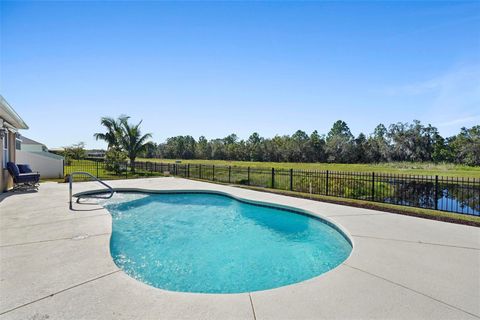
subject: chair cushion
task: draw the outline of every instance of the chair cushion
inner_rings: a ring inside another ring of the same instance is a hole
[[[12,162],[7,162],[7,168],[9,172],[13,177],[17,177],[20,173],[18,166],[14,163]]]
[[[31,168],[28,164],[17,164],[17,166],[19,170],[20,173],[31,173],[33,172]]]

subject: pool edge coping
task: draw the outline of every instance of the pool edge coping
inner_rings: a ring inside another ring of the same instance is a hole
[[[352,256],[355,248],[355,244],[352,236],[348,230],[339,223],[330,218],[308,210],[296,207],[270,202],[248,199],[231,194],[223,191],[203,189],[172,189],[166,190],[135,188],[113,188],[114,192],[127,193],[160,194],[202,194],[211,194],[225,196],[237,201],[253,205],[267,207],[291,212],[295,214],[301,214],[320,221],[326,224],[340,233],[345,240],[350,244],[352,248],[348,256],[339,264],[333,268],[327,271],[310,278],[294,283],[268,289],[233,293],[211,293],[176,291],[155,287],[130,276],[124,270],[117,266],[120,271],[128,277],[141,284],[158,290],[183,294],[204,295],[239,295],[276,290],[292,286],[300,285],[331,273],[340,267],[346,265],[346,263]],[[92,195],[96,194],[109,193],[109,189],[95,189],[72,194],[78,199],[83,195]],[[113,232],[113,220],[111,220],[111,227],[109,245]],[[110,258],[115,265],[116,265],[108,245],[108,250]],[[110,211],[101,204],[98,204],[105,210],[111,215]]]

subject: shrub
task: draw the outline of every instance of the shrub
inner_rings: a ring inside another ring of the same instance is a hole
[[[122,171],[126,169],[126,164],[127,156],[125,152],[115,149],[112,148],[107,151],[105,157],[105,164],[106,170],[113,172],[118,175],[122,173]]]

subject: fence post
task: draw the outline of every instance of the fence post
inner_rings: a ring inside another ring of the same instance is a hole
[[[273,190],[275,187],[275,170],[276,169],[272,168],[271,178],[272,188]]]
[[[97,159],[96,164],[96,177],[99,178],[99,162]]]
[[[250,185],[250,167],[248,167],[247,170],[247,185]]]
[[[190,164],[187,164],[187,178],[191,177],[190,176]]]
[[[329,192],[329,170],[327,170],[326,173],[326,196],[328,196]]]
[[[293,191],[293,168],[291,168],[290,171],[290,191]]]
[[[212,165],[212,181],[215,181],[215,165]]]
[[[176,163],[174,168],[175,170],[175,174],[177,177],[178,173],[178,166]]]
[[[201,175],[202,171],[202,166],[200,163],[199,168],[199,179],[202,179],[202,173]]]
[[[229,175],[228,180],[230,184],[231,182],[231,166],[229,166]]]
[[[374,201],[375,199],[375,174],[376,173],[372,172],[372,181],[371,196],[371,201]]]
[[[125,178],[128,179],[128,162],[125,162],[126,167],[125,165],[126,172],[125,170],[126,174]]]
[[[434,199],[434,209],[437,210],[438,210],[438,175],[436,175],[435,178],[435,182]]]

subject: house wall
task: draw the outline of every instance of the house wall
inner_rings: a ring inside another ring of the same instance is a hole
[[[5,175],[3,167],[4,167],[3,160],[3,154],[4,153],[0,154],[0,193],[2,192],[6,189],[5,178],[6,178]],[[0,152],[3,152],[3,145],[4,141],[2,140],[5,138],[0,138]]]
[[[40,173],[41,178],[63,178],[63,158],[55,155],[50,156],[51,154],[47,153],[43,154],[40,152],[29,152],[22,150],[17,150],[17,164],[29,164],[33,171]]]
[[[16,147],[15,149],[16,141],[15,134],[14,132],[10,132],[9,137],[9,161],[15,163],[16,161]],[[7,179],[7,189],[9,189],[13,187],[13,179],[7,171],[8,178]]]
[[[3,156],[1,156],[0,163],[0,172],[1,170],[0,179],[0,192],[6,191],[7,190],[13,187],[13,180],[9,174],[7,168],[3,169],[5,165],[4,166],[3,160]],[[13,132],[9,132],[8,136],[9,144],[8,142],[8,147],[9,161],[14,162],[16,161],[15,142],[15,133]],[[0,147],[3,152],[3,143],[5,142],[2,140],[7,138],[5,137],[1,139],[1,143]]]

